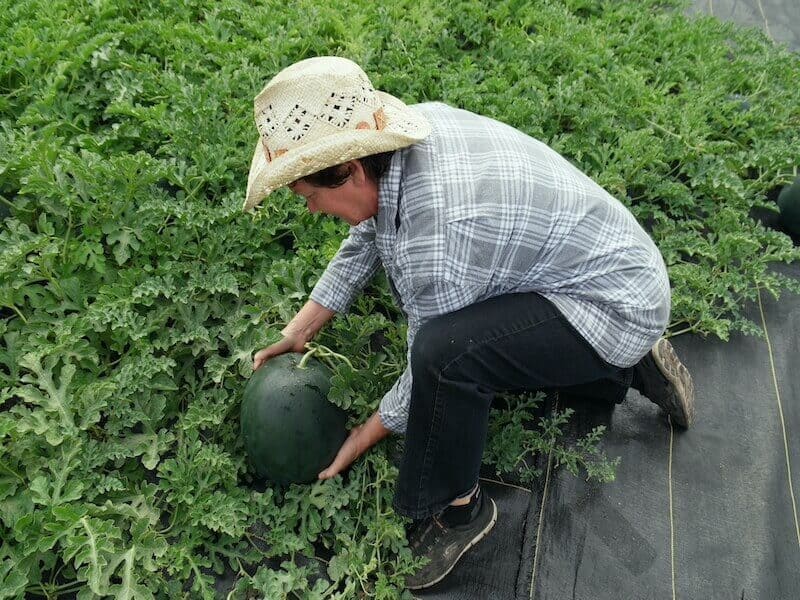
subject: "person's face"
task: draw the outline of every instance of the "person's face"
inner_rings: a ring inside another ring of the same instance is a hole
[[[371,181],[359,161],[351,161],[351,172],[344,184],[335,188],[318,187],[304,181],[297,181],[287,186],[295,193],[305,198],[310,212],[314,213],[319,212],[340,218],[354,226],[378,213],[378,189],[377,184]]]

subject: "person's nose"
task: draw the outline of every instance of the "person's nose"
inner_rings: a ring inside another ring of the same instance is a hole
[[[313,200],[308,199],[307,202],[307,207],[308,209],[312,214],[318,212],[318,208],[316,204]]]

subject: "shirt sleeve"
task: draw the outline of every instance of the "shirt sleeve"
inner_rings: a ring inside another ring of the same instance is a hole
[[[310,298],[328,309],[340,313],[346,312],[353,301],[378,269],[380,261],[375,243],[375,229],[372,221],[366,221],[350,228],[349,236],[342,243],[337,253],[330,262],[310,294]]]
[[[472,287],[457,285],[447,281],[438,281],[434,282],[425,282],[416,289],[409,299],[404,299],[408,318],[407,342],[408,346],[406,369],[400,377],[381,400],[378,411],[383,425],[396,434],[404,435],[409,414],[412,384],[411,361],[411,353],[415,337],[423,324],[434,317],[458,310],[480,300],[480,289]]]

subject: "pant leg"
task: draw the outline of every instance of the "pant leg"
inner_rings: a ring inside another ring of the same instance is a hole
[[[534,292],[496,297],[426,322],[417,334],[411,352],[412,388],[404,451],[393,504],[396,513],[418,520],[437,513],[456,498],[465,495],[478,480],[492,400],[497,392],[558,388],[594,382],[610,385],[623,395],[630,383],[631,371],[607,364],[575,330],[552,303]]]

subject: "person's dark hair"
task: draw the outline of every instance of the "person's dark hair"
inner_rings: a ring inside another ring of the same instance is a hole
[[[318,187],[335,188],[341,186],[347,179],[350,174],[349,169],[342,165],[337,165],[322,170],[302,178],[301,180]],[[374,182],[378,182],[389,166],[394,151],[389,151],[364,157],[359,159],[369,178]]]

